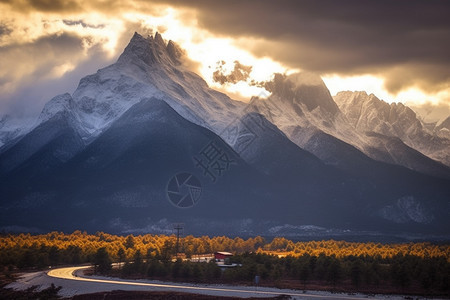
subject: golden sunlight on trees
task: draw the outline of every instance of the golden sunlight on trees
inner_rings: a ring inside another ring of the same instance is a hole
[[[175,236],[159,235],[136,235],[120,236],[99,232],[91,236],[85,232],[76,231],[71,234],[67,234],[56,232],[40,235],[25,234],[0,236],[0,246],[1,252],[0,261],[2,265],[12,264],[17,265],[32,266],[34,261],[41,265],[56,265],[63,262],[74,264],[88,261],[94,257],[99,248],[104,247],[114,261],[122,261],[131,260],[137,251],[148,257],[163,256],[169,259],[174,254]],[[330,240],[324,241],[294,242],[282,237],[278,237],[269,242],[259,236],[245,240],[238,237],[232,239],[224,236],[214,237],[195,237],[190,235],[181,239],[181,251],[188,257],[198,254],[212,253],[218,251],[228,251],[234,253],[254,252],[278,255],[299,257],[304,255],[317,256],[321,254],[342,258],[352,256],[368,256],[386,258],[390,258],[400,255],[410,255],[422,258],[445,257],[448,261],[450,254],[450,247],[446,245],[438,245],[425,242],[421,243],[410,243],[386,244],[369,242],[363,243]]]
[[[16,270],[37,270],[60,265],[90,263],[94,266],[94,272],[134,278],[151,278],[165,280],[204,282],[252,283],[256,275],[261,276],[261,284],[282,287],[302,289],[310,288],[317,289],[321,288],[354,290],[370,292],[403,292],[411,290],[418,293],[441,295],[449,291],[450,265],[450,246],[446,244],[418,243],[408,243],[386,244],[369,242],[363,243],[330,240],[324,241],[294,242],[280,236],[269,241],[259,236],[249,239],[205,236],[200,237],[186,236],[180,240],[180,256],[176,256],[176,237],[164,235],[136,235],[120,236],[99,232],[93,235],[84,232],[76,231],[70,234],[56,232],[40,235],[25,234],[0,236],[0,268],[5,276]],[[196,258],[197,255],[214,253],[218,251],[226,251],[234,254],[230,262],[239,266],[221,271],[214,261],[208,262]],[[111,269],[111,262],[121,262],[116,269]]]

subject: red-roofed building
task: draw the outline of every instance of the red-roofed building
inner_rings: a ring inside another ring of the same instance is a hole
[[[228,252],[215,252],[214,255],[215,260],[218,261],[225,261],[226,258],[230,258],[234,255],[232,253]]]

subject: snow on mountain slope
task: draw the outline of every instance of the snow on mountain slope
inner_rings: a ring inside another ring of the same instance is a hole
[[[444,178],[450,178],[450,168],[439,162],[430,158],[405,144],[400,138],[384,135],[374,132],[367,132],[366,134],[370,139],[372,145],[364,149],[364,152],[370,157],[376,160],[399,165],[428,174]]]
[[[401,103],[395,103],[389,104],[380,100],[373,94],[368,95],[364,92],[339,92],[334,98],[342,111],[347,117],[350,123],[361,132],[372,131],[391,136],[397,136],[401,138],[406,137],[412,132],[423,129],[421,123],[417,118],[415,113],[409,108]]]
[[[174,42],[170,41],[166,44],[159,33],[154,36],[145,38],[135,32],[130,42],[115,64],[99,70],[95,74],[84,77],[80,82],[73,96],[77,116],[86,133],[85,137],[88,141],[97,136],[133,105],[137,103],[143,98],[156,97],[163,99],[185,118],[197,124],[210,129],[217,133],[227,126],[242,107],[243,103],[232,100],[227,96],[209,88],[203,79],[186,68],[183,64],[182,52]]]
[[[181,115],[194,123],[212,130],[215,134],[221,132],[237,116],[244,106],[242,102],[232,100],[227,96],[209,88],[203,79],[186,68],[183,64],[182,52],[174,42],[170,41],[166,44],[158,33],[153,37],[145,38],[136,33],[116,63],[99,70],[94,74],[83,77],[73,95],[65,94],[55,97],[46,104],[36,122],[31,126],[21,128],[12,126],[4,116],[0,121],[0,146],[4,152],[9,141],[16,143],[27,133],[44,124],[60,113],[71,117],[68,124],[82,139],[86,145],[92,142],[116,120],[131,107],[143,99],[151,97],[157,97],[164,100]],[[27,154],[21,158],[25,159],[40,149],[40,143],[35,143],[35,147],[27,148]],[[21,160],[17,160],[13,165],[18,165]]]
[[[84,147],[84,143],[80,134],[82,130],[73,110],[73,98],[68,94],[64,94],[55,97],[46,104],[40,117],[41,123],[33,128],[29,132],[7,147],[0,153],[0,175],[4,175],[13,170],[19,168],[25,169],[31,165],[35,166],[29,170],[27,176],[32,176],[47,170],[52,166],[56,166],[69,160]]]
[[[400,103],[395,103],[389,104],[379,99],[372,94],[368,95],[364,92],[347,92],[339,92],[334,98],[341,110],[355,129],[362,133],[369,132],[375,132],[390,137],[397,137],[407,145],[429,157],[450,166],[450,140],[443,135],[436,134],[436,132],[427,129],[418,118],[413,110],[406,106]],[[373,145],[372,147],[376,146],[378,140],[369,142]]]
[[[33,127],[34,120],[25,120],[18,118],[13,118],[9,115],[0,115],[0,154],[4,150],[2,147],[17,138],[25,134]]]
[[[168,96],[163,99],[185,118],[199,125],[206,127],[216,133],[221,132],[236,116],[244,108],[245,104],[239,101],[234,101],[224,94],[209,88],[206,83],[201,77],[187,69],[182,62],[185,58],[181,56],[182,51],[171,41],[166,45],[161,36],[157,32],[155,37],[144,38],[136,33],[123,53],[119,58],[116,66],[120,72],[127,75],[144,84],[151,84]]]
[[[84,77],[81,81],[73,96],[77,109],[77,116],[81,124],[88,134],[86,138],[96,137],[129,108],[144,98],[163,94],[150,84],[143,84],[130,77],[122,74],[118,71],[116,65],[111,66],[100,70],[95,74]]]
[[[440,142],[426,137],[431,135],[421,124],[417,119],[413,111],[401,104],[389,106],[372,95],[368,104],[354,103],[352,99],[342,104],[342,108],[347,114],[343,114],[331,96],[327,88],[319,76],[304,72],[287,76],[279,74],[275,75],[274,80],[267,87],[273,94],[267,100],[259,99],[254,99],[245,111],[253,111],[263,115],[285,133],[287,137],[303,149],[309,151],[327,163],[343,167],[351,163],[351,158],[346,154],[349,149],[336,141],[331,141],[331,137],[354,147],[371,158],[380,161],[403,166],[407,168],[435,176],[450,178],[450,168],[434,160],[423,154],[405,140],[420,141],[420,137],[425,137],[426,142],[422,143],[422,147]],[[232,141],[225,135],[224,139],[232,145]],[[444,148],[437,149],[445,152]]]
[[[261,99],[252,100],[250,109],[263,115],[281,130],[296,144],[304,149],[310,138],[318,131],[331,135],[347,143],[356,145],[357,148],[363,148],[366,144],[364,136],[360,134],[348,123],[347,119],[340,111],[336,104],[333,100],[327,88],[319,76],[309,73],[300,73],[287,76],[281,75],[275,75],[272,85],[268,87],[272,94],[267,100]]]

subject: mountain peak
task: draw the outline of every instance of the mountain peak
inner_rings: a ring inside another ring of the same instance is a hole
[[[369,95],[365,92],[347,92],[339,92],[334,98],[340,109],[346,116],[352,125],[357,129],[363,132],[368,131],[374,131],[386,135],[403,137],[406,133],[420,130],[421,124],[413,110],[401,103],[388,103],[372,94]]]
[[[296,87],[303,86],[325,86],[325,85],[322,79],[318,74],[311,72],[302,72],[298,73],[295,73],[288,76],[288,79],[295,84]]]
[[[410,115],[415,117],[417,115],[409,107],[400,102],[395,102],[389,103],[377,97],[373,94],[368,95],[365,91],[341,91],[343,92],[338,92],[334,99],[338,106],[343,107],[345,111],[349,106],[353,107],[358,106],[370,106],[378,111],[386,111],[388,114],[390,110],[399,113],[405,111]]]
[[[132,63],[136,64],[145,63],[146,65],[153,66],[161,64],[166,65],[174,64],[176,65],[180,63],[179,59],[182,57],[183,52],[173,41],[169,41],[167,46],[161,34],[157,32],[154,37],[150,36],[146,38],[136,32],[135,32],[129,43],[119,58],[117,62],[127,64]]]
[[[129,46],[131,45],[136,47],[141,46],[141,47],[145,47],[146,44],[150,43],[153,38],[154,37],[149,36],[146,38],[139,34],[140,33],[135,32],[130,41],[128,45]]]
[[[184,55],[184,51],[174,42],[171,40],[169,40],[166,49],[173,62],[177,64],[180,64],[180,60],[183,55]]]
[[[74,101],[72,97],[69,93],[63,93],[65,94],[58,95],[54,97],[48,102],[45,105],[38,119],[38,123],[42,123],[48,120],[57,114],[57,113],[70,112],[74,110]]]
[[[130,41],[130,43],[134,41],[141,40],[139,39],[144,39],[144,37],[138,33],[136,32],[135,31]]]
[[[160,46],[165,47],[166,45],[161,35],[161,33],[160,35],[157,31],[154,38],[154,41]]]
[[[333,100],[326,86],[320,76],[314,73],[306,72],[299,73],[295,73],[290,75],[279,74],[275,74],[274,79],[267,87],[272,93],[282,99],[295,105],[304,104],[310,112],[318,107],[324,112],[332,116],[338,114],[339,108]]]

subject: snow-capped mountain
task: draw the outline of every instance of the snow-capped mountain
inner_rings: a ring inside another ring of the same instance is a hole
[[[183,117],[197,124],[208,128],[217,133],[222,131],[245,106],[242,102],[232,100],[227,96],[208,87],[205,81],[199,76],[186,68],[182,63],[182,52],[174,42],[170,41],[166,45],[160,34],[156,33],[155,37],[144,38],[136,33],[114,66],[121,73],[143,84],[153,86],[160,92],[164,93],[164,99]]]
[[[422,129],[420,121],[416,117],[416,113],[401,103],[395,103],[389,104],[380,100],[373,94],[368,95],[364,92],[340,92],[333,98],[347,117],[351,125],[361,131],[372,131],[391,136],[405,136],[418,129]]]
[[[73,105],[72,109],[80,122],[83,136],[88,140],[97,136],[128,109],[142,99],[154,96],[165,99],[174,109],[187,119],[197,124],[213,129],[220,130],[228,123],[231,116],[240,102],[234,101],[225,95],[209,88],[202,78],[185,68],[181,63],[181,51],[176,44],[171,41],[166,45],[160,34],[156,33],[155,37],[145,38],[136,33],[116,63],[82,79],[73,95]]]
[[[351,164],[348,147],[343,145],[342,141],[354,147],[353,151],[359,151],[376,160],[399,165],[435,176],[450,178],[450,168],[428,157],[399,139],[392,139],[394,135],[374,134],[355,126],[354,116],[344,114],[332,98],[327,88],[319,76],[309,73],[300,73],[287,76],[277,74],[271,84],[267,87],[273,94],[266,100],[252,101],[249,109],[262,114],[284,132],[288,138],[302,148],[312,153],[327,163],[346,168]],[[420,125],[412,111],[401,105],[408,113],[399,114],[397,118],[398,122],[384,131],[401,132],[410,130],[409,122]],[[384,130],[387,126],[371,119],[367,122],[367,128],[380,126]],[[382,110],[378,114],[390,113]],[[352,108],[357,106],[349,104]],[[400,122],[407,123],[402,125]]]
[[[395,137],[401,140],[404,144],[433,159],[439,161],[450,167],[450,140],[445,135],[445,128],[439,135],[439,130],[445,127],[436,127],[437,130],[430,130],[423,124],[412,109],[400,103],[395,103],[389,104],[379,99],[374,94],[368,95],[364,92],[340,92],[334,98],[340,109],[346,116],[352,126],[360,132],[374,132],[387,137]],[[378,144],[380,139],[371,142],[372,147]],[[388,150],[389,153],[393,153],[395,157],[395,151]]]
[[[360,136],[348,123],[345,117],[340,111],[321,78],[317,75],[310,73],[303,72],[294,74],[287,76],[276,74],[272,84],[268,87],[272,94],[267,100],[252,101],[252,109],[262,114],[280,129],[295,143],[302,148],[312,136],[318,131],[324,132],[332,135],[346,142],[355,141],[362,144],[364,143]]]
[[[267,99],[254,99],[248,104],[233,100],[224,94],[209,88],[203,79],[184,66],[183,51],[173,42],[166,43],[159,34],[145,38],[136,33],[117,62],[81,79],[75,93],[56,96],[46,104],[35,125],[7,139],[0,149],[0,226],[36,227],[46,230],[66,230],[81,229],[123,232],[142,231],[172,222],[184,222],[190,224],[192,232],[216,234],[264,234],[274,228],[324,228],[384,231],[407,231],[417,233],[441,233],[449,225],[448,204],[450,186],[443,166],[414,150],[402,138],[373,130],[367,133],[354,124],[353,115],[347,116],[333,99],[320,77],[309,73],[276,76],[267,87],[273,94]],[[170,178],[190,174],[196,177],[201,185],[187,188],[192,197],[202,197],[194,207],[180,210],[171,200],[174,192]],[[415,120],[406,112],[397,116],[408,120],[391,123],[393,132],[410,129]],[[369,126],[385,126],[372,120],[363,122]],[[385,154],[395,158],[390,162]]]
[[[136,33],[116,63],[100,70],[95,74],[83,77],[73,95],[65,94],[54,97],[44,107],[35,125],[4,132],[0,141],[4,143],[11,141],[14,147],[10,152],[14,158],[7,157],[6,162],[0,162],[10,166],[17,166],[39,150],[46,142],[45,138],[31,146],[27,145],[21,147],[26,149],[24,154],[19,149],[23,141],[19,139],[13,139],[29,132],[33,133],[43,124],[58,114],[68,114],[68,124],[75,133],[80,136],[85,145],[89,144],[105,130],[126,111],[141,100],[153,96],[164,100],[186,119],[217,132],[221,132],[238,114],[244,103],[232,100],[224,94],[210,89],[201,77],[183,67],[180,60],[182,51],[171,41],[166,45],[160,34],[156,33],[155,37],[145,38]],[[78,151],[69,151],[62,149],[66,156],[74,155]],[[78,149],[78,141],[75,147]]]

